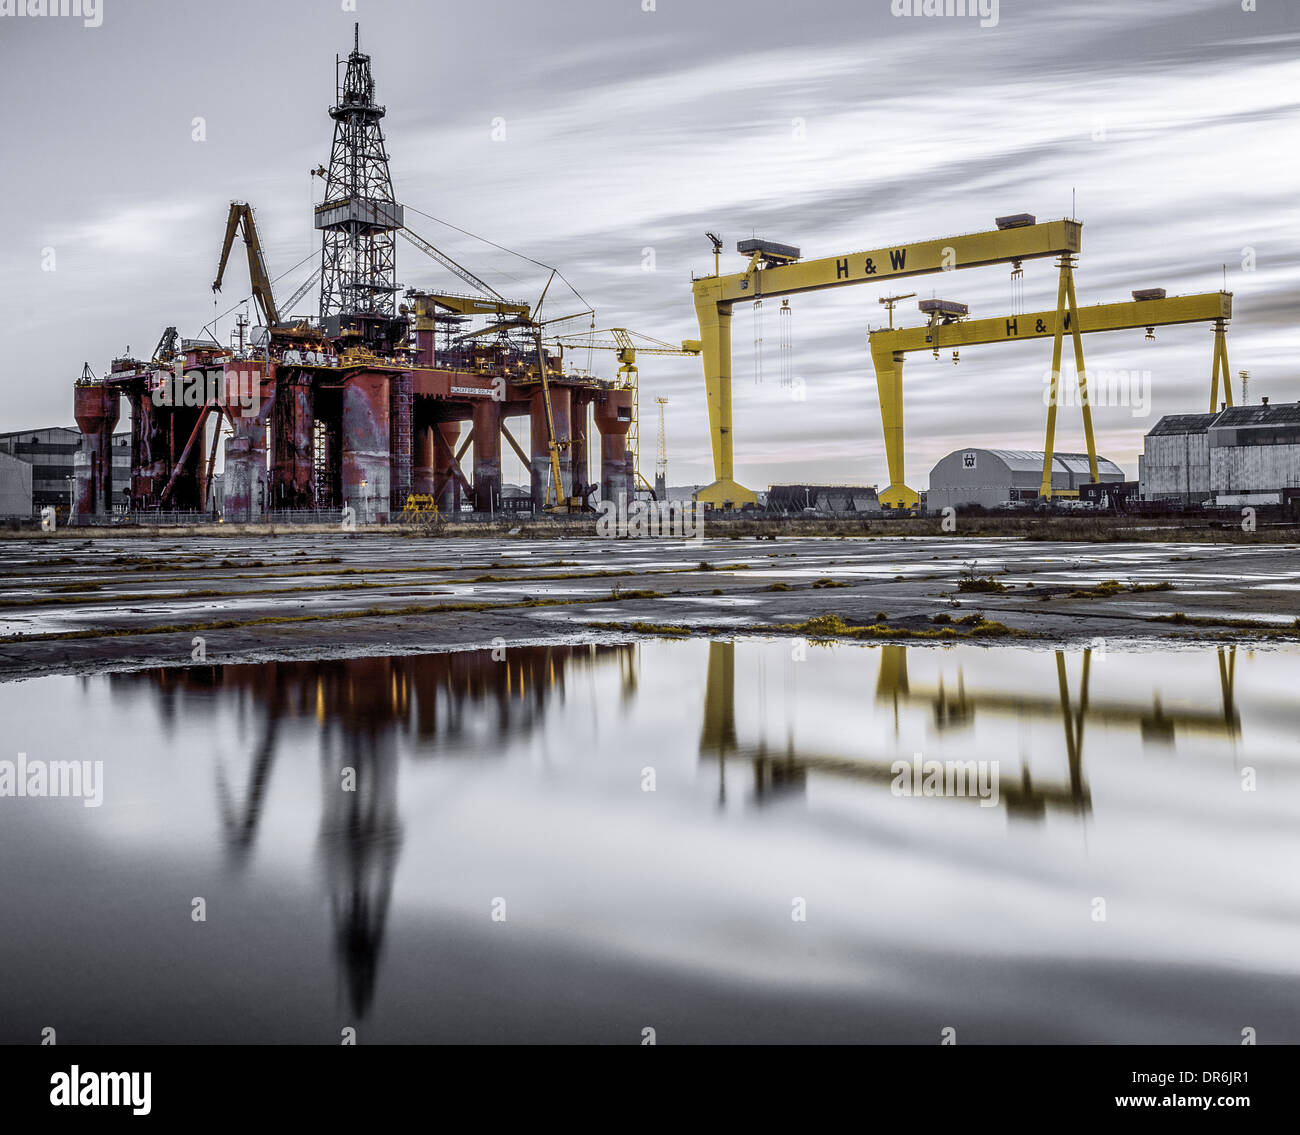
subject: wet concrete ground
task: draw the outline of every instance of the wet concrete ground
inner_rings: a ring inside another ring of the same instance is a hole
[[[405,653],[505,644],[606,641],[633,633],[633,623],[684,628],[702,633],[793,633],[789,626],[829,614],[855,625],[879,624],[895,635],[923,635],[976,612],[1045,644],[1156,639],[1216,641],[1300,638],[1300,547],[1281,544],[1035,542],[1015,539],[895,538],[727,538],[698,541],[409,537],[365,533],[236,538],[14,539],[0,544],[0,679],[164,665]],[[973,594],[958,589],[963,575],[994,579],[1006,589]],[[1070,597],[1109,581],[1122,585],[1115,594]]]

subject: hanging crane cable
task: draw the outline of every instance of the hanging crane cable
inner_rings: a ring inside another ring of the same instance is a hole
[[[207,331],[211,338],[216,342],[215,326],[218,322],[254,298],[251,292],[225,311],[218,315],[200,329],[199,338]],[[272,280],[273,285],[278,283],[310,260],[317,256],[318,252],[314,251]],[[313,279],[319,273],[313,273],[309,280]],[[218,302],[214,294],[214,308]]]
[[[782,299],[782,305],[779,312],[779,325],[780,331],[779,342],[780,364],[780,386],[788,388],[793,385],[793,362],[792,313],[788,297]]]
[[[594,310],[590,304],[559,270],[554,267],[473,233],[429,214],[407,203],[406,209],[436,223],[511,255],[519,258],[555,274],[569,289],[576,298],[590,310]]]

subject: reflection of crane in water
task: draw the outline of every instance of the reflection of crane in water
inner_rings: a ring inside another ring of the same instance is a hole
[[[493,708],[498,739],[537,727],[552,697],[563,698],[567,674],[576,668],[595,667],[613,656],[618,660],[624,699],[636,691],[633,646],[515,647],[498,661],[489,650],[398,657],[166,669],[112,677],[121,686],[152,685],[165,721],[174,721],[178,708],[215,715],[220,698],[235,699],[240,720],[250,709],[260,709],[261,724],[242,799],[238,799],[223,764],[216,768],[216,800],[230,866],[245,870],[255,846],[283,727],[295,721],[316,721],[321,745],[322,809],[317,852],[328,884],[336,952],[354,1020],[364,1018],[373,997],[401,838],[398,810],[398,735],[414,736],[413,756],[483,755],[483,736],[473,725]],[[355,791],[343,791],[343,770],[353,769]]]
[[[969,725],[977,711],[1053,717],[1059,710],[1065,723],[1067,748],[1081,747],[1085,715],[1107,724],[1138,725],[1144,740],[1172,742],[1177,732],[1221,734],[1235,740],[1240,731],[1240,721],[1235,702],[1235,646],[1217,648],[1222,702],[1221,710],[1164,707],[1158,693],[1153,695],[1151,704],[1110,700],[1103,703],[1089,703],[1092,649],[1083,650],[1078,710],[1072,710],[1064,651],[1055,651],[1059,700],[1016,693],[986,692],[968,695],[960,669],[956,693],[946,690],[942,677],[935,689],[917,690],[908,681],[905,646],[883,646],[876,701],[892,703],[896,710],[902,704],[924,700],[932,703],[936,727],[941,730]]]
[[[253,696],[240,698],[237,708],[238,724],[243,725],[246,709],[253,699],[261,701],[265,710],[261,734],[253,754],[243,802],[237,802],[223,763],[216,765],[216,797],[221,827],[230,865],[237,869],[245,868],[254,845],[274,761],[281,719],[288,711],[285,701],[286,684],[277,665],[271,664],[271,680],[239,691]],[[168,739],[172,738],[178,713],[183,711],[190,720],[197,716],[215,717],[218,692],[233,685],[235,671],[219,665],[178,668],[164,668],[109,676],[110,684],[124,693],[139,688],[143,682],[150,684]]]
[[[1091,796],[1083,775],[1084,720],[1139,724],[1144,738],[1172,740],[1175,729],[1219,733],[1235,739],[1241,727],[1234,700],[1235,647],[1219,648],[1219,667],[1223,698],[1222,712],[1164,708],[1156,695],[1150,708],[1136,703],[1090,702],[1091,650],[1084,650],[1078,707],[1070,696],[1064,652],[1056,651],[1059,700],[1022,694],[968,693],[960,671],[955,695],[941,681],[934,690],[915,690],[908,680],[906,646],[881,646],[876,701],[893,705],[896,736],[900,706],[929,701],[939,730],[968,726],[978,711],[1014,713],[1019,716],[1059,716],[1063,722],[1069,782],[1063,787],[1035,785],[1026,766],[1018,783],[1002,778],[999,795],[1011,815],[1042,817],[1049,808],[1078,813],[1091,812]],[[737,739],[734,700],[734,642],[710,642],[700,754],[718,758],[720,803],[725,802],[725,771],[728,758],[743,757],[752,763],[756,798],[761,802],[781,793],[802,792],[809,770],[865,781],[892,783],[895,755],[848,757],[813,752],[789,739],[784,749],[770,749],[764,737],[755,744],[741,744]]]
[[[234,802],[224,764],[216,765],[217,798],[228,855],[232,866],[242,869],[246,865],[254,844],[273,765],[283,707],[280,701],[282,685],[273,681],[269,690],[262,733],[254,753],[244,803],[239,807]]]

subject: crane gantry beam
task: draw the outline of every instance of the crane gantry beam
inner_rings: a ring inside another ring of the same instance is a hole
[[[873,331],[869,335],[873,357],[881,350],[901,353],[1034,339],[1054,336],[1058,313],[1051,309],[1031,313]],[[1080,333],[1131,329],[1230,319],[1232,315],[1232,292],[1213,292],[1155,299],[1101,304],[1078,308]],[[1073,329],[1068,311],[1062,328],[1068,333]]]
[[[923,350],[939,350],[1053,337],[1055,345],[1050,391],[1044,466],[1040,495],[1050,500],[1056,404],[1059,389],[1060,343],[1063,334],[1075,336],[1076,364],[1092,480],[1097,481],[1096,455],[1079,334],[1174,325],[1198,322],[1214,322],[1215,336],[1211,409],[1216,398],[1221,369],[1229,402],[1225,324],[1232,316],[1232,293],[1216,292],[1095,305],[1066,311],[1051,310],[976,320],[936,321],[913,327],[871,331],[870,348],[881,400],[885,444],[892,496],[912,494],[904,482],[903,437],[901,427],[901,371],[905,353]],[[898,402],[897,427],[892,430],[887,405],[889,401]]]
[[[737,248],[751,257],[744,272],[704,277],[693,281],[694,300],[699,323],[716,481],[697,493],[696,499],[714,507],[733,507],[756,501],[755,493],[735,482],[732,428],[731,353],[731,316],[735,303],[947,271],[1055,256],[1072,256],[1081,250],[1082,222],[1066,219],[1040,223],[1018,223],[1010,227],[802,261],[797,250],[761,241],[743,241]],[[901,432],[901,404],[899,400],[897,429]],[[911,497],[894,503],[909,504]]]

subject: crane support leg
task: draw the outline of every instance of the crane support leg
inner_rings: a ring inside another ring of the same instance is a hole
[[[1212,414],[1218,409],[1218,398],[1220,375],[1222,375],[1226,405],[1231,407],[1233,403],[1226,345],[1226,327],[1224,319],[1215,320],[1215,331],[1212,372],[1212,386],[1209,409]]]
[[[902,378],[903,354],[894,352],[873,352],[873,365],[875,370],[889,477],[889,486],[879,494],[880,505],[888,508],[909,509],[920,508],[920,495],[906,485],[904,479],[904,448]]]
[[[1216,325],[1212,364],[1212,382],[1209,403],[1209,413],[1215,413],[1218,407],[1218,397],[1220,381],[1219,330]]]
[[[1060,266],[1051,369],[1042,479],[1040,487],[1040,499],[1050,500],[1052,496],[1052,469],[1054,457],[1054,440],[1060,380],[1060,368],[1062,359],[1063,335],[1071,268],[1068,256],[1062,256]],[[1076,316],[1072,321],[1077,326],[1078,321]]]
[[[720,304],[710,296],[703,296],[697,304],[700,331],[715,475],[715,481],[698,492],[695,499],[712,507],[736,507],[757,502],[756,493],[734,481],[732,421],[731,358],[731,329],[732,309],[730,304]]]
[[[1096,484],[1099,478],[1097,458],[1085,364],[1081,329],[1072,271],[1067,275],[1067,296],[1073,340],[1076,372],[1090,472],[1090,480]]]
[[[1219,646],[1218,651],[1218,657],[1224,712],[1224,719],[1231,731],[1235,714],[1234,705],[1236,646],[1226,647]]]
[[[1233,403],[1228,356],[1226,342],[1226,325],[1221,323],[1216,329],[1217,344],[1221,362],[1221,370],[1223,378],[1225,397],[1228,406],[1232,407]]]

